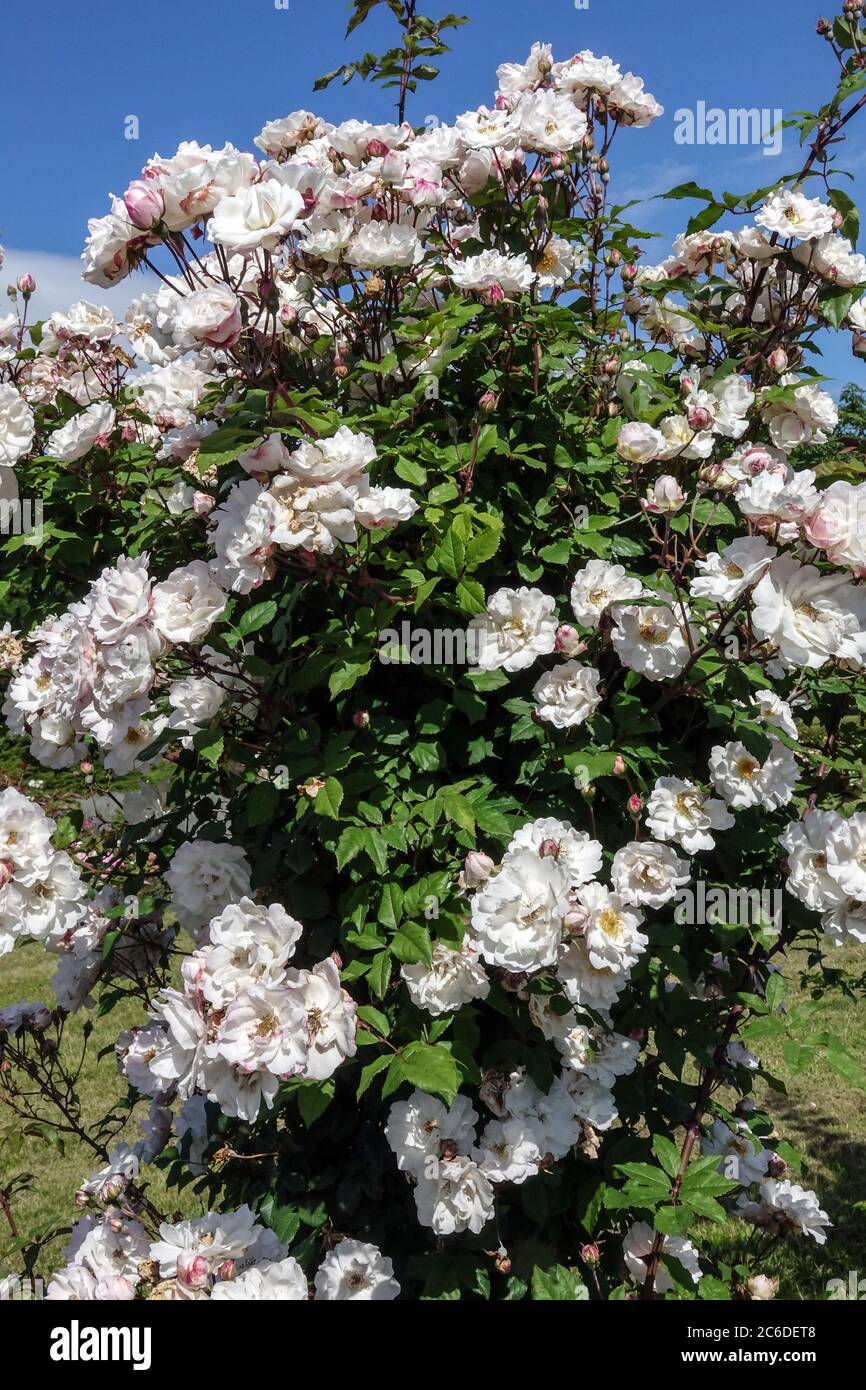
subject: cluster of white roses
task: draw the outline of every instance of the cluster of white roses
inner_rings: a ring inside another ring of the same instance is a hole
[[[212,537],[217,557],[215,569],[225,587],[244,594],[275,574],[275,551],[332,554],[337,544],[357,541],[359,524],[365,530],[385,530],[411,518],[419,508],[408,489],[371,486],[365,470],[376,457],[374,440],[343,425],[332,437],[303,441],[291,452],[277,432],[239,456],[239,463],[252,477],[235,485],[211,517]]]
[[[83,915],[87,891],[77,867],[68,854],[54,849],[50,841],[56,824],[37,805],[12,787],[0,792],[0,957],[11,950],[16,940],[24,937],[39,940],[55,950],[61,949]]]
[[[115,896],[111,890],[103,890],[91,899],[76,863],[65,850],[55,850],[50,840],[56,824],[32,801],[11,787],[0,792],[0,957],[10,951],[17,941],[35,939],[60,960],[51,984],[58,1006],[70,1012],[93,1002],[89,992],[103,968],[101,944],[111,923],[103,911],[113,905]],[[4,1032],[46,1026],[47,1016],[42,1005],[20,1005],[4,1012],[0,1025]],[[124,968],[133,970],[143,954],[147,958],[159,944],[160,933],[142,929],[133,933],[125,944]]]
[[[183,991],[167,988],[157,997],[151,1022],[118,1039],[120,1069],[135,1088],[166,1106],[176,1097],[187,1102],[197,1092],[215,1102],[224,1113],[254,1122],[263,1104],[272,1107],[281,1081],[291,1078],[320,1081],[329,1078],[345,1058],[355,1055],[355,1004],[341,986],[338,965],[329,957],[309,971],[288,966],[304,928],[278,904],[263,906],[244,896],[211,920],[206,942],[183,961]]]
[[[859,812],[847,818],[837,812],[815,809],[808,812],[802,819],[791,823],[779,839],[787,853],[788,871],[785,888],[809,909],[822,912],[822,927],[835,946],[866,943],[866,814]]]
[[[216,658],[217,675],[176,682],[167,693],[175,715],[156,718],[149,696],[157,675],[157,661],[179,644],[199,642],[226,607],[226,597],[204,561],[195,560],[171,573],[166,580],[155,584],[148,571],[148,556],[121,557],[114,568],[104,570],[83,599],[60,616],[48,619],[28,636],[37,651],[20,664],[8,686],[3,712],[14,735],[30,735],[32,755],[46,766],[63,769],[85,757],[84,737],[93,738],[109,771],[124,775],[168,723],[194,731],[198,720],[210,721],[224,700],[232,679],[224,658]]]
[[[808,198],[801,188],[784,188],[774,192],[755,214],[755,225],[733,232],[710,230],[677,237],[670,257],[656,265],[639,268],[633,278],[633,297],[628,306],[653,338],[673,344],[679,351],[696,356],[700,351],[700,332],[673,296],[664,293],[665,282],[711,274],[715,280],[710,301],[714,315],[736,324],[748,314],[752,322],[783,327],[793,314],[806,314],[813,322],[822,316],[817,294],[827,285],[853,290],[866,284],[866,257],[854,252],[849,240],[838,232],[843,216],[819,198]],[[801,414],[802,424],[779,425],[775,443],[790,439],[789,447],[818,438],[822,417],[808,419],[808,409]],[[846,323],[852,329],[855,354],[866,351],[866,302],[859,300],[848,312]],[[779,421],[798,412],[778,411]],[[790,256],[799,264],[796,272],[787,264]],[[719,287],[719,277],[729,278],[729,287]],[[787,365],[782,349],[777,370]],[[805,292],[799,288],[803,275],[809,284]],[[658,287],[657,294],[648,295],[649,286]],[[817,401],[817,395],[805,396],[805,401]],[[794,307],[792,287],[798,290]]]
[[[184,313],[183,327],[192,338],[221,347],[240,333],[250,261],[289,249],[293,254],[289,271],[273,280],[279,299],[277,317],[286,331],[312,312],[314,334],[340,311],[334,295],[318,305],[311,295],[309,275],[334,281],[380,270],[417,272],[439,264],[458,286],[471,291],[507,293],[527,288],[545,275],[564,283],[575,264],[569,244],[557,238],[542,262],[533,266],[523,254],[458,257],[459,243],[478,235],[468,200],[490,181],[522,180],[541,164],[572,155],[589,162],[594,118],[622,125],[646,126],[663,111],[639,78],[586,51],[557,64],[549,45],[535,44],[525,64],[502,64],[494,108],[481,107],[417,135],[410,126],[348,120],[336,127],[307,111],[297,111],[267,124],[254,142],[266,157],[262,162],[230,145],[218,150],[185,141],[171,159],[155,155],[106,217],[92,221],[84,258],[84,279],[106,286],[124,277],[167,232],[177,236],[204,225],[230,274],[231,293],[206,282],[195,294],[208,294]],[[175,324],[160,321],[167,308],[164,296],[155,296],[153,307],[141,306],[140,317],[156,319],[157,342],[169,351],[178,344]],[[225,258],[240,258],[240,270]]]
[[[412,1176],[418,1221],[442,1237],[467,1230],[477,1235],[495,1214],[495,1190],[500,1183],[520,1184],[565,1155],[593,1128],[608,1129],[617,1115],[611,1099],[586,1076],[560,1075],[545,1094],[522,1068],[509,1074],[487,1073],[479,1094],[493,1116],[477,1134],[478,1114],[467,1097],[460,1094],[450,1106],[416,1089],[406,1101],[396,1102],[390,1110],[384,1133],[402,1171]]]
[[[226,1300],[305,1301],[311,1296],[306,1274],[275,1234],[260,1224],[248,1206],[175,1223],[161,1223],[158,1240],[151,1240],[141,1223],[110,1205],[103,1214],[85,1216],[74,1228],[64,1257],[68,1263],[51,1278],[45,1297],[53,1301],[129,1301],[140,1298],[168,1301],[213,1299]],[[381,1301],[395,1299],[400,1291],[391,1262],[372,1244],[343,1238],[328,1251],[315,1273],[313,1299],[324,1301]]]

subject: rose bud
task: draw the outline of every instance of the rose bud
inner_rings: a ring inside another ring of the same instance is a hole
[[[788,1171],[788,1164],[779,1156],[775,1153],[768,1161],[768,1166],[767,1170],[771,1178],[776,1179],[782,1179]]]
[[[179,1282],[190,1289],[198,1289],[206,1287],[209,1275],[208,1259],[203,1255],[190,1251],[184,1251],[177,1258],[177,1277]]]
[[[612,770],[614,775],[620,776],[624,774],[626,767],[625,761],[621,754],[616,754]]]
[[[17,287],[27,300],[35,292],[36,286],[36,282],[33,276],[28,272],[26,272],[19,277],[17,283]]]
[[[152,180],[145,179],[132,182],[123,197],[124,204],[130,220],[136,228],[145,231],[152,230],[162,219],[165,209],[164,197],[158,185]]]
[[[194,491],[192,501],[192,508],[196,516],[205,516],[212,510],[215,504],[215,499],[210,495],[206,493],[198,491]]]
[[[679,511],[686,502],[686,498],[675,478],[670,475],[661,475],[648,491],[646,498],[642,500],[641,505],[644,510],[652,514],[669,514]]]
[[[564,624],[557,628],[555,636],[555,650],[568,657],[574,657],[586,650],[586,643],[582,641],[576,629],[570,625]]]
[[[371,720],[369,711],[365,710],[354,711],[352,718],[352,723],[359,729],[365,729],[369,728]]]
[[[704,431],[710,428],[713,423],[713,418],[710,411],[705,406],[697,406],[688,414],[688,422],[691,428],[696,431]]]
[[[502,287],[498,284],[494,284],[489,287],[486,292],[486,297],[490,303],[495,304],[502,302],[505,297]]]
[[[490,856],[480,851],[470,851],[466,857],[459,881],[461,887],[469,889],[476,888],[487,880],[495,867],[495,863]]]
[[[775,372],[781,374],[787,370],[789,363],[788,355],[782,346],[777,346],[768,356],[767,361],[770,368]]]
[[[587,908],[580,906],[575,906],[566,913],[563,919],[563,928],[571,937],[577,937],[584,934],[591,915]]]
[[[779,1286],[779,1280],[760,1274],[749,1279],[746,1287],[750,1299],[760,1301],[767,1301],[774,1298]]]
[[[627,807],[630,814],[634,817],[638,817],[641,815],[643,803],[641,798],[636,792],[628,798]]]
[[[583,1246],[580,1253],[581,1260],[586,1264],[590,1266],[594,1266],[598,1264],[600,1260],[600,1253],[599,1248],[594,1242]]]
[[[489,390],[482,395],[479,404],[479,409],[488,414],[497,408],[498,402],[498,397],[493,391]]]

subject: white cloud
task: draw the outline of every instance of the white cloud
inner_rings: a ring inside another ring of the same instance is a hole
[[[75,302],[85,300],[91,303],[108,305],[120,321],[129,302],[143,291],[141,283],[129,278],[109,291],[86,283],[81,279],[80,264],[78,258],[37,251],[20,250],[6,247],[5,259],[0,275],[0,286],[14,285],[22,274],[29,271],[36,281],[37,287],[28,307],[28,323],[47,318],[54,311],[64,312]],[[0,300],[0,314],[6,312]]]

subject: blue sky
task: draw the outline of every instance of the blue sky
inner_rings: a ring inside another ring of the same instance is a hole
[[[83,244],[87,218],[105,212],[109,190],[120,193],[152,153],[171,154],[183,138],[249,147],[264,122],[306,105],[334,122],[351,116],[389,119],[392,97],[357,81],[313,95],[313,78],[364,50],[386,47],[394,26],[385,8],[345,42],[345,0],[268,0],[149,0],[141,6],[119,6],[115,0],[44,0],[7,9],[2,26],[7,73],[0,98],[0,179],[6,194],[0,210],[0,239],[9,252],[5,279],[29,265],[41,280],[40,313],[78,297],[73,261]],[[454,35],[455,52],[443,60],[440,81],[418,91],[407,114],[419,126],[429,114],[445,120],[491,97],[499,62],[523,60],[533,40],[551,41],[558,58],[588,46],[640,74],[667,110],[648,130],[622,133],[614,165],[614,189],[618,198],[647,197],[692,177],[709,186],[743,192],[770,182],[797,164],[797,133],[786,132],[784,151],[775,159],[752,147],[688,147],[674,143],[675,111],[703,100],[708,106],[813,109],[831,92],[836,68],[828,47],[815,36],[816,0],[763,4],[748,0],[674,6],[671,0],[590,0],[586,10],[569,0],[455,0],[452,7],[471,21]],[[691,205],[651,202],[632,214],[639,225],[664,233],[648,255],[660,260]],[[863,373],[842,335],[828,351],[822,368],[841,384]],[[858,173],[852,194],[858,196],[864,147],[862,132],[848,150],[845,165]],[[124,121],[130,114],[139,118],[139,141],[124,139]],[[120,312],[130,293],[123,285],[108,297]],[[436,16],[450,5],[427,0],[424,10]]]

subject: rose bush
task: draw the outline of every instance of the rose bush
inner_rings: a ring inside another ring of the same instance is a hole
[[[89,230],[82,276],[99,287],[152,271],[122,323],[87,300],[28,327],[29,284],[1,326],[0,465],[45,506],[43,532],[3,543],[5,723],[41,768],[100,764],[100,795],[56,822],[14,786],[0,792],[0,952],[33,938],[57,957],[53,1005],[23,1003],[0,1012],[3,1097],[20,1121],[70,1130],[93,1152],[94,1172],[76,1198],[87,1209],[49,1286],[49,1298],[494,1298],[767,1297],[767,1253],[780,1238],[826,1240],[828,1219],[756,1093],[762,1040],[783,1035],[792,1072],[815,1058],[862,1087],[859,1061],[814,1022],[814,1003],[788,1008],[781,965],[794,947],[819,981],[827,946],[866,941],[866,813],[858,811],[866,702],[866,488],[852,459],[799,468],[795,450],[828,442],[838,411],[813,361],[817,329],[846,331],[863,354],[866,260],[856,252],[857,210],[833,178],[843,128],[866,101],[861,4],[820,26],[841,69],[837,91],[820,112],[797,118],[808,154],[802,169],[742,198],[685,184],[666,195],[701,205],[662,263],[644,263],[640,231],[610,196],[612,147],[662,114],[640,78],[587,51],[558,62],[546,44],[500,70],[492,104],[417,131],[404,106],[457,20],[429,21],[405,0],[398,47],[322,78],[362,76],[398,89],[395,123],[329,122],[301,109],[265,125],[252,153],[185,142],[170,159],[157,154]],[[81,1121],[63,1035],[67,1014],[134,1001],[140,1022],[117,1037],[117,1068],[128,1093],[96,1129]],[[149,1164],[196,1193],[205,1215],[176,1221],[147,1195]],[[742,1254],[729,1263],[700,1247],[700,1229],[733,1218]],[[95,820],[100,853],[80,847]],[[350,30],[375,6],[356,0]]]

